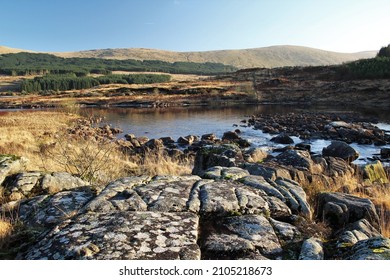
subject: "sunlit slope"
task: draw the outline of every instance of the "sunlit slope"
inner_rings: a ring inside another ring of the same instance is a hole
[[[376,51],[372,51],[353,53],[342,53],[326,51],[312,48],[297,46],[289,46],[275,46],[259,48],[235,50],[224,50],[197,52],[177,52],[153,49],[136,48],[120,49],[101,49],[73,52],[51,53],[58,56],[65,57],[73,57],[117,59],[157,60],[172,62],[178,61],[201,62],[212,62],[235,66],[239,68],[264,67],[300,66],[317,65],[327,65],[338,64],[363,58],[370,58],[376,56]],[[0,54],[5,53],[15,53],[23,50],[13,49],[5,47],[0,47]]]

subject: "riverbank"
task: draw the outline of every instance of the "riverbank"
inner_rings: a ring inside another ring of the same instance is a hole
[[[190,76],[182,75],[177,77],[168,83],[160,83],[149,85],[125,85],[121,84],[101,85],[91,89],[64,91],[46,91],[33,95],[22,95],[16,92],[11,92],[8,86],[12,82],[15,89],[17,81],[22,77],[16,77],[14,82],[9,81],[9,77],[0,77],[0,85],[2,78],[5,86],[0,101],[0,108],[39,108],[72,106],[83,107],[156,107],[193,106],[255,104],[282,104],[316,106],[331,106],[335,104],[339,106],[374,108],[387,110],[390,102],[390,83],[388,79],[344,79],[340,77],[335,67],[329,66],[323,67],[289,67],[270,69],[249,69],[241,70],[231,74],[213,77]]]

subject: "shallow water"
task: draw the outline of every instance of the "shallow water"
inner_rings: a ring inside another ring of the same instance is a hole
[[[223,107],[197,107],[163,108],[112,108],[108,109],[88,108],[82,109],[81,113],[86,116],[97,115],[105,117],[105,122],[116,127],[119,127],[125,132],[117,136],[122,139],[126,133],[130,133],[136,136],[147,136],[149,139],[170,136],[175,140],[181,136],[194,135],[200,136],[207,133],[215,133],[218,137],[222,137],[223,133],[230,130],[239,129],[242,131],[242,137],[249,140],[253,146],[264,147],[272,147],[277,146],[282,147],[285,145],[277,145],[270,140],[273,136],[246,126],[241,121],[251,115],[255,115],[261,113],[283,113],[287,112],[307,110],[307,108],[289,106],[273,105],[260,105],[252,106],[249,105],[245,106]],[[378,126],[390,133],[390,122],[387,112],[361,110],[357,112],[363,115],[367,116],[379,121]],[[365,145],[351,144],[360,154],[359,158],[355,163],[362,164],[366,162],[365,159],[374,155],[379,154],[381,147],[370,145]],[[312,145],[312,151],[316,153],[321,153],[322,149],[330,144],[330,141],[321,139],[304,141]],[[311,108],[310,111],[329,112],[346,111],[342,109],[326,108]],[[295,143],[299,143],[303,140],[293,136]],[[388,144],[386,147],[390,148]]]

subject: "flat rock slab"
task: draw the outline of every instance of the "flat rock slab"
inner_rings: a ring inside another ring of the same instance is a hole
[[[52,227],[60,223],[77,215],[82,207],[90,200],[92,199],[94,195],[89,189],[83,189],[85,190],[63,191],[52,196],[46,195],[38,196],[28,200],[23,201],[19,204],[17,204],[19,209],[18,214],[18,218],[26,225],[32,227]]]
[[[229,258],[244,258],[249,254],[258,254],[268,256],[275,256],[283,252],[277,236],[268,220],[263,215],[244,215],[242,216],[235,216],[223,218],[222,220],[216,222],[213,229],[214,232],[207,236],[202,247],[204,249],[206,256],[217,258],[226,258],[230,254]]]
[[[86,206],[86,210],[89,211],[103,212],[108,211],[117,210],[142,211],[146,211],[147,206],[143,200],[139,197],[137,193],[133,191],[133,188],[140,185],[146,184],[152,179],[147,176],[141,176],[139,177],[127,177],[119,179],[108,184],[100,193],[97,197]]]
[[[200,207],[199,211],[201,215],[206,215],[229,216],[233,214],[264,214],[269,215],[271,210],[267,201],[267,195],[260,190],[246,186],[238,182],[222,181],[209,181],[194,189],[193,192],[198,192],[198,196],[200,201]],[[196,199],[195,195],[193,195],[194,199]]]
[[[165,260],[174,259],[200,259],[200,250],[197,244],[198,232],[198,218],[196,214],[185,212],[178,213],[168,212],[134,212],[113,211],[105,213],[88,212],[71,221],[67,221],[53,229],[49,234],[34,246],[23,256],[18,257],[24,259],[95,259],[116,260],[120,259],[135,260],[161,259]]]
[[[197,176],[159,176],[152,179],[146,176],[140,177],[133,177],[123,178],[111,183],[92,201],[87,205],[86,210],[91,211],[110,211],[114,210],[129,211],[147,211],[170,212],[182,212],[188,210],[188,202],[194,184],[202,179]]]

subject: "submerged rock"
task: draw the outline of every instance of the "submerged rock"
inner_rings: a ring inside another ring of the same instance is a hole
[[[293,144],[294,142],[294,140],[289,136],[285,133],[282,133],[277,136],[272,138],[271,141],[276,143],[283,144]]]

